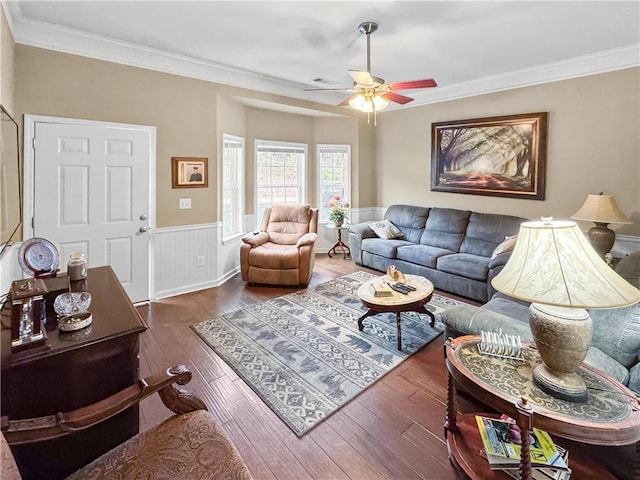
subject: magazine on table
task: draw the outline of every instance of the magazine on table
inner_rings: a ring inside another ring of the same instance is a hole
[[[505,420],[480,416],[476,416],[476,418],[484,448],[485,455],[492,469],[516,469],[520,466],[521,438],[521,432],[512,420]],[[532,468],[548,468],[568,470],[568,466],[564,460],[560,452],[547,432],[534,427],[530,434],[530,456]]]
[[[571,474],[571,469],[564,470],[553,468],[534,468],[532,471],[532,480],[570,480]],[[504,469],[502,470],[513,479],[521,480],[521,477],[519,469]],[[568,459],[569,451],[558,445],[556,445],[565,463],[568,465],[569,463]]]

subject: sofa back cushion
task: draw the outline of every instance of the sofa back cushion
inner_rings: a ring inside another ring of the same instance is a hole
[[[592,318],[594,330],[592,344],[629,369],[638,359],[640,355],[640,302],[634,305],[616,309],[594,310],[589,312]],[[636,252],[623,258],[616,267],[616,272],[637,288],[640,287],[640,252]]]
[[[435,207],[430,209],[425,228],[419,243],[449,250],[454,252],[458,252],[465,234],[471,212],[463,210],[440,208]]]
[[[506,236],[510,236],[515,235],[519,232],[520,224],[527,220],[519,217],[505,215],[480,213],[472,212],[466,230],[465,236],[460,247],[460,252],[487,257],[491,257],[497,245],[504,241]]]
[[[285,245],[295,245],[299,238],[306,233],[311,232],[316,232],[313,220],[318,220],[313,218],[313,212],[310,206],[306,204],[275,204],[270,208],[265,209],[261,230],[269,233],[269,238],[273,243]]]
[[[426,221],[429,214],[429,208],[407,205],[398,204],[389,206],[383,218],[388,220],[401,230],[404,235],[403,239],[413,243],[419,242],[424,230]]]

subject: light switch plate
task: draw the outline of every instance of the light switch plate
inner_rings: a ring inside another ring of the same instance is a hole
[[[179,209],[190,209],[191,207],[191,198],[183,198],[179,199]]]

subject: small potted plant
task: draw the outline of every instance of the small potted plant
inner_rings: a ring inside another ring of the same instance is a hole
[[[336,227],[341,227],[348,216],[348,207],[350,206],[348,202],[343,202],[343,201],[340,195],[334,194],[329,200],[328,205],[331,209],[329,213],[329,220],[333,222]]]

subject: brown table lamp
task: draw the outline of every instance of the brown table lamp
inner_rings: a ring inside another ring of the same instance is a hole
[[[610,252],[615,242],[615,232],[607,227],[609,223],[623,224],[630,224],[628,217],[620,210],[613,196],[600,194],[598,195],[594,194],[590,194],[578,211],[571,216],[572,219],[594,222],[595,226],[588,231],[589,240],[594,249],[603,257],[606,253]]]
[[[592,338],[592,321],[585,308],[596,309],[614,308],[630,305],[640,301],[640,292],[607,265],[589,243],[574,221],[559,221],[543,218],[542,221],[522,223],[517,242],[512,255],[504,268],[492,281],[493,288],[509,296],[530,302],[530,326],[537,349],[544,363],[534,369],[533,382],[544,391],[558,398],[575,402],[585,401],[587,397],[586,384],[577,372],[585,357]]]

